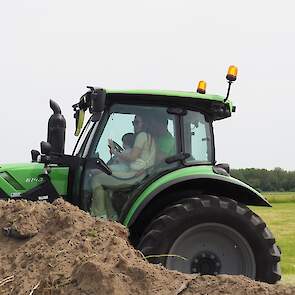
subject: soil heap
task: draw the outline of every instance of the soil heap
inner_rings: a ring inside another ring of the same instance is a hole
[[[140,253],[131,246],[128,241],[128,230],[120,224],[95,218],[59,198],[52,204],[45,202],[11,201],[0,201],[0,294],[24,294],[28,295],[47,294],[109,294],[113,295],[142,294],[176,295],[207,294],[295,294],[295,286],[270,285],[253,281],[241,276],[230,276],[224,275],[214,276],[185,275],[174,271],[169,271],[162,266],[149,264]]]

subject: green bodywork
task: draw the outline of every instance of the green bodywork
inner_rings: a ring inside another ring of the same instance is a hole
[[[43,173],[44,164],[36,163],[25,163],[23,164],[0,164],[0,188],[10,197],[16,197],[20,194],[33,188],[40,184],[43,180],[39,175]],[[68,184],[68,179],[69,167],[52,167],[50,178],[59,195],[64,196],[67,194]]]
[[[232,177],[228,176],[220,175],[213,172],[212,166],[194,166],[190,167],[184,168],[169,173],[158,179],[146,188],[138,197],[129,211],[123,223],[124,225],[128,226],[132,218],[137,211],[149,196],[155,192],[157,192],[160,187],[164,187],[166,184],[171,183],[175,180],[185,179],[186,177],[195,176],[199,178],[207,178],[214,179],[231,183],[244,188],[246,192],[251,192],[255,196],[256,196],[264,201],[266,206],[269,204],[265,198],[261,194],[251,187],[244,183]]]

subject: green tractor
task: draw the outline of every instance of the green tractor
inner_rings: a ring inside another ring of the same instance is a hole
[[[47,142],[41,142],[41,152],[32,150],[32,163],[24,164],[0,164],[0,199],[22,199],[53,202],[59,196],[95,216],[115,220],[130,228],[130,242],[138,249],[153,263],[160,263],[169,269],[187,273],[244,275],[253,279],[269,283],[276,283],[281,278],[280,265],[280,251],[273,236],[262,220],[246,206],[270,206],[267,200],[251,187],[230,176],[229,164],[216,164],[214,143],[213,122],[230,117],[236,109],[228,98],[232,82],[236,80],[237,69],[232,65],[227,73],[228,88],[226,97],[206,94],[206,83],[201,81],[196,92],[136,90],[110,90],[91,87],[73,107],[76,124],[76,135],[80,137],[71,156],[64,154],[65,133],[66,123],[59,107],[55,102],[50,101],[50,106],[53,111],[48,123]],[[89,111],[90,117],[83,128],[84,115]]]

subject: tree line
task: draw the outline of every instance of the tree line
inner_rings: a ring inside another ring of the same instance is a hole
[[[272,191],[286,192],[291,191],[295,191],[295,171],[287,171],[278,167],[272,170],[251,168],[239,169],[232,169],[230,175],[248,184],[254,188],[259,191],[263,191],[267,192]]]

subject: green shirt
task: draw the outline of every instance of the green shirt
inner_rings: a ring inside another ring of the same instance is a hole
[[[162,135],[157,138],[156,142],[158,150],[162,153],[167,156],[171,156],[175,154],[176,151],[175,146],[175,138],[167,131]]]

